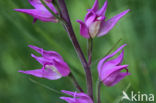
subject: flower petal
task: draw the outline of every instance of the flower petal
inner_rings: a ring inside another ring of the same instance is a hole
[[[95,12],[97,11],[99,7],[99,3],[98,0],[95,0],[93,7],[88,11],[90,11],[91,10]]]
[[[51,3],[46,3],[49,8],[56,14],[58,14],[58,13],[53,4],[50,2]]]
[[[76,103],[76,99],[75,98],[67,97],[60,97],[60,99],[64,100],[69,103]]]
[[[98,10],[96,14],[99,16],[105,16],[106,11],[108,3],[108,1],[106,0],[104,4],[100,10],[99,11]]]
[[[40,48],[36,46],[30,45],[27,46],[31,48],[34,50],[42,55],[43,55],[44,50],[42,49],[44,48]]]
[[[77,102],[75,103],[93,103],[93,101],[89,98],[91,97],[87,98],[89,97],[84,97],[77,99]]]
[[[71,103],[93,103],[92,99],[86,94],[84,93],[80,93],[72,92],[64,90],[60,91],[62,92],[69,95],[73,96],[73,100],[72,98],[67,98],[69,101],[74,101],[72,102],[68,102]],[[60,97],[65,100],[66,100],[66,97],[65,98],[63,97],[64,98]]]
[[[119,69],[119,70],[113,72],[106,78],[105,79],[104,81],[103,79],[103,83],[107,86],[114,86],[116,84],[126,76],[131,74],[129,73],[128,72],[128,71],[124,73],[120,71],[123,69]]]
[[[121,46],[115,51],[111,54],[108,55],[99,61],[98,66],[98,72],[100,73],[104,63],[110,58],[117,54],[118,52],[124,48],[127,44],[125,44]]]
[[[31,5],[37,9],[43,10],[47,10],[41,2],[40,0],[28,0]],[[50,9],[55,13],[57,14],[57,12],[55,8],[51,2],[53,0],[45,0],[45,2]]]
[[[129,12],[129,9],[121,13],[106,21],[107,22],[103,21],[101,24],[101,27],[97,36],[99,37],[107,34],[115,25],[121,18]]]
[[[48,63],[52,61],[50,61],[42,57],[35,56],[34,54],[31,54],[32,57],[36,59],[39,63],[43,65]]]
[[[28,14],[34,17],[35,18],[45,22],[51,22],[49,21],[54,22],[58,22],[57,18],[56,20],[54,16],[53,18],[53,16],[49,11],[45,10],[31,9],[15,9],[15,11],[16,11]]]
[[[47,69],[42,70],[44,69],[29,70],[27,71],[20,70],[19,72],[26,74],[32,75],[37,77],[44,78],[51,80],[56,80],[62,77],[62,76],[57,74],[57,73],[52,70],[47,68]]]
[[[90,11],[90,13],[89,11],[85,17],[85,23],[88,28],[94,21],[95,21],[97,16],[96,15],[94,12]]]
[[[87,26],[86,27],[85,23],[80,20],[77,20],[78,23],[80,23],[80,32],[81,36],[83,36],[85,38],[90,38],[90,37]]]
[[[107,78],[111,76],[110,75],[114,72],[117,71],[121,70],[120,71],[128,67],[128,65],[119,65],[121,66],[116,66],[111,68],[108,70],[102,69],[101,71],[100,80],[103,81]],[[102,74],[103,74],[103,75],[102,76]]]
[[[108,64],[119,65],[122,63],[124,55],[124,50],[122,50],[122,51],[118,57],[114,59],[107,61],[110,63]]]
[[[122,51],[118,57],[114,59],[107,61],[103,62],[103,63],[100,70],[99,71],[99,75],[100,77],[105,73],[108,71],[109,71],[116,66],[121,64],[123,59],[123,54],[124,56],[123,52],[124,53],[123,49]]]
[[[40,8],[40,6],[43,6],[41,2],[39,1],[41,0],[28,0],[31,5],[36,8]]]
[[[83,93],[72,92],[70,91],[62,90],[60,91],[66,94],[70,95],[74,97],[78,97],[89,96],[87,94]]]
[[[92,38],[96,37],[97,34],[100,28],[101,21],[96,21],[92,23],[89,27],[89,33]]]
[[[43,50],[43,49],[36,46],[30,45],[28,46],[31,48],[42,55],[43,57],[50,60],[54,59],[59,60],[63,60],[63,58],[61,57],[62,56],[57,53],[58,52],[53,51],[49,51]]]
[[[69,67],[64,61],[59,61],[53,60],[54,65],[57,69],[60,74],[65,77],[66,76],[68,76],[70,72],[70,68]]]

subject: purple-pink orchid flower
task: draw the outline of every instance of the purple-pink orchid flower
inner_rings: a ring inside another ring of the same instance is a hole
[[[60,79],[59,78],[68,76],[70,72],[70,68],[68,66],[64,61],[63,59],[57,52],[53,51],[48,51],[44,50],[41,48],[39,48],[35,46],[29,45],[29,47],[33,49],[42,55],[41,57],[36,56],[33,54],[30,55],[37,60],[40,64],[42,64],[43,67],[40,69],[30,70],[26,71],[20,70],[19,72],[26,74],[32,75],[37,77],[44,78],[52,80]]]
[[[100,9],[99,10],[99,5],[98,0],[95,0],[95,2],[92,8],[88,10],[88,13],[86,14],[84,22],[80,20],[77,20],[78,23],[80,23],[80,33],[83,37],[88,39],[88,38],[92,37],[91,38],[97,37],[95,36],[99,37],[107,34],[115,25],[124,15],[128,13],[129,9],[124,11],[119,14],[118,14],[110,19],[106,20],[105,13],[106,13],[107,5],[108,4],[107,0],[105,2],[102,8]]]
[[[131,74],[129,73],[127,67],[129,66],[127,65],[121,65],[121,64],[123,60],[124,52],[123,48],[127,45],[125,44],[123,45],[114,52],[113,53],[108,55],[99,61],[98,66],[98,72],[100,81],[102,81],[104,85],[109,86],[114,86],[116,84],[126,76]],[[107,60],[115,56],[120,50],[122,50],[121,54],[116,58],[111,60]],[[122,72],[122,70],[124,70],[125,68],[126,72]]]
[[[14,10],[20,12],[25,13],[34,17],[34,22],[36,22],[36,20],[40,20],[44,22],[58,22],[58,21],[46,8],[45,6],[44,8],[44,6],[41,2],[40,0],[28,0],[29,2],[35,9],[16,9]],[[56,14],[58,14],[58,13],[55,8],[53,4],[52,5],[52,0],[44,0],[44,1],[49,8]]]
[[[62,99],[69,103],[93,103],[92,99],[86,94],[85,93],[81,93],[73,92],[62,90],[62,92],[71,96],[73,96],[73,98],[71,97],[60,97],[60,99]]]

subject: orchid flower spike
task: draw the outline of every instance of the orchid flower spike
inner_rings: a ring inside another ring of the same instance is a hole
[[[58,18],[57,20],[46,8],[45,6],[44,8],[44,6],[41,2],[40,0],[28,0],[29,2],[35,9],[16,9],[14,10],[20,12],[25,13],[34,17],[34,19],[33,23],[37,22],[36,21],[36,20],[40,20],[44,22],[54,22],[54,23],[58,22]],[[44,1],[49,8],[56,14],[58,14],[58,13],[55,8],[53,4],[52,5],[52,0],[44,0]]]
[[[32,75],[37,77],[44,78],[51,80],[56,80],[62,78],[60,77],[65,77],[69,75],[70,71],[69,67],[68,66],[64,61],[63,59],[57,52],[53,51],[48,51],[44,50],[41,48],[39,48],[35,46],[29,45],[29,47],[33,49],[42,55],[41,57],[36,56],[33,54],[30,55],[34,58],[43,66],[42,69],[30,70],[26,71],[20,70],[19,72],[26,74]]]
[[[123,48],[127,45],[125,44],[123,45],[114,52],[113,53],[108,55],[99,61],[98,65],[97,69],[98,67],[98,72],[100,81],[102,81],[104,85],[109,86],[114,86],[116,84],[126,76],[131,74],[129,73],[127,67],[129,66],[127,65],[121,65],[121,64],[123,60],[124,52]],[[121,54],[116,58],[111,60],[107,60],[115,56],[120,50],[122,50]],[[122,70],[124,70],[125,68],[126,72],[122,72]]]
[[[100,37],[107,34],[115,25],[123,16],[129,12],[129,9],[124,11],[119,14],[118,14],[110,19],[106,20],[105,13],[106,13],[107,5],[108,4],[107,0],[105,2],[102,8],[100,9],[99,10],[99,5],[98,0],[95,0],[95,2],[92,8],[88,10],[88,13],[86,14],[84,22],[80,20],[77,20],[78,23],[80,23],[80,32],[81,36],[83,36],[85,38],[89,39],[90,37],[93,38],[97,36],[98,37]]]
[[[62,99],[69,103],[93,103],[92,99],[86,94],[85,93],[81,93],[73,92],[62,90],[62,92],[71,96],[73,96],[73,98],[71,97],[60,97],[60,99]]]

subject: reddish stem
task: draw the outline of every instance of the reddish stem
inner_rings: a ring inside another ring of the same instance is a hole
[[[60,15],[61,17],[64,21],[64,26],[65,28],[68,33],[68,35],[71,40],[74,47],[81,62],[84,68],[86,74],[87,88],[88,94],[93,100],[93,95],[92,80],[92,75],[90,69],[83,53],[78,42],[73,29],[70,19],[66,5],[64,1],[65,0],[58,0],[58,4],[60,9]]]

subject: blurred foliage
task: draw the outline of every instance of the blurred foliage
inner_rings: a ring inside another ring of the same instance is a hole
[[[59,52],[63,56],[65,61],[70,65],[72,71],[75,75],[83,89],[85,89],[84,72],[79,60],[69,39],[63,27],[59,24],[50,23],[46,23],[39,21],[32,25],[32,17],[21,13],[16,12],[12,9],[19,8],[33,8],[28,2],[28,0],[1,0],[0,3],[0,70],[0,102],[3,103],[63,103],[65,102],[59,99],[60,95],[55,94],[52,92],[29,81],[30,77],[57,90],[76,90],[69,79],[70,78],[63,78],[59,80],[55,81],[51,81],[30,76],[18,73],[17,70],[28,70],[32,69],[41,68],[41,65],[30,56],[31,52],[33,52],[37,55],[34,51],[27,47],[27,45],[35,45],[43,48],[46,50],[53,50]],[[155,12],[156,8],[155,3],[156,5],[156,0],[108,0],[109,4],[108,5],[107,13],[106,14],[107,18],[110,18],[116,14],[129,8],[131,11],[110,31],[108,35],[94,40],[93,61],[95,61],[105,55],[108,50],[122,37],[122,41],[118,47],[124,43],[127,43],[128,45],[125,49],[125,56],[124,63],[129,64],[129,70],[131,73],[131,75],[127,77],[115,86],[108,88],[104,86],[102,88],[102,103],[111,103],[115,102],[129,83],[131,84],[128,90],[128,92],[132,91],[144,93],[156,93],[156,75],[155,77],[156,69],[156,47],[155,49],[156,41],[156,28],[156,14]],[[79,35],[79,24],[75,22],[78,19],[84,20],[83,19],[86,13],[86,9],[90,8],[94,1],[95,0],[66,0],[73,26],[77,35],[78,41],[79,41],[84,53],[87,54],[86,47],[86,40]],[[96,67],[97,63],[93,63],[92,70],[94,81],[94,86],[97,79],[97,72]],[[101,7],[105,0],[100,0],[100,5]]]

